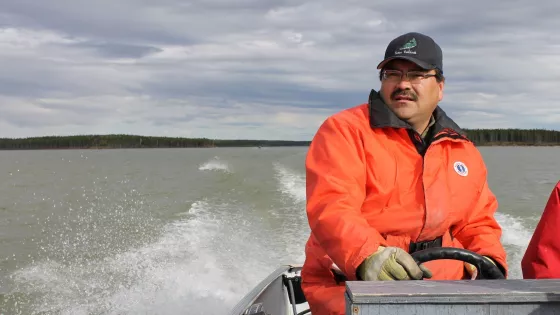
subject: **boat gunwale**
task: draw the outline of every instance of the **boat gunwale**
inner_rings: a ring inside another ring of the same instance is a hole
[[[277,279],[287,272],[290,272],[292,269],[301,267],[299,265],[290,264],[286,265],[281,265],[272,272],[265,278],[261,281],[239,301],[232,310],[229,314],[232,315],[240,315],[257,300],[260,295]]]

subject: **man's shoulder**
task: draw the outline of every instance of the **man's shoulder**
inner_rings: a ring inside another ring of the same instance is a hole
[[[368,111],[368,103],[363,103],[358,105],[344,109],[333,114],[328,117],[327,120],[358,126],[358,125],[369,122]]]

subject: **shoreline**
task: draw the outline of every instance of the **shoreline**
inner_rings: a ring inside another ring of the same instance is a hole
[[[51,148],[47,147],[41,148],[0,148],[0,151],[29,151],[52,150],[113,150],[136,149],[208,149],[231,148],[267,148],[290,147],[307,147],[310,145],[266,145],[262,146],[254,145],[240,145],[238,146],[232,145],[226,146],[212,146],[190,147],[67,147]],[[537,144],[515,143],[510,144],[508,143],[501,143],[497,144],[475,144],[476,147],[560,147],[560,143],[556,144]]]

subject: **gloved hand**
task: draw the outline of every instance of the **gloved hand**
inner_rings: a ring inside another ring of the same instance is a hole
[[[408,280],[413,279],[420,280],[423,278],[432,278],[432,272],[422,265],[419,266],[407,252],[398,247],[387,247],[379,246],[378,251],[366,258],[358,268],[357,272],[359,277],[363,280],[367,281],[388,280]]]
[[[471,281],[472,280],[475,280],[478,274],[478,269],[473,265],[469,263],[465,262],[464,264],[465,268],[470,276]],[[489,260],[492,264],[496,265],[496,263],[490,258],[486,256],[482,256],[486,259]]]

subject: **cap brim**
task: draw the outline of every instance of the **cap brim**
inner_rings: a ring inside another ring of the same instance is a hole
[[[410,56],[395,56],[386,59],[379,63],[379,64],[376,69],[381,69],[389,62],[396,59],[408,60],[416,64],[420,67],[426,70],[429,70],[437,68],[436,67],[425,62]]]

